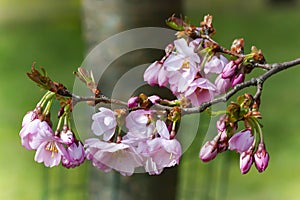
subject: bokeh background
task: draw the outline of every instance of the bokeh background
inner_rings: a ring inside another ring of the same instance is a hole
[[[53,1],[39,0],[27,0],[23,1],[11,0],[0,0],[0,95],[0,155],[1,159],[0,172],[0,199],[89,199],[87,186],[89,163],[86,163],[78,168],[69,170],[58,167],[49,169],[40,164],[34,162],[34,152],[25,150],[21,145],[18,133],[20,129],[23,115],[29,110],[33,109],[43,92],[38,88],[26,76],[33,61],[45,67],[50,75],[56,80],[63,82],[67,87],[72,88],[74,78],[72,73],[82,62],[86,51],[82,31],[82,2],[78,0]],[[274,76],[265,83],[263,93],[261,110],[263,118],[265,141],[271,157],[268,169],[260,175],[253,167],[247,175],[241,175],[239,171],[239,157],[233,152],[226,152],[210,163],[202,163],[198,158],[198,153],[207,129],[208,116],[201,114],[200,128],[197,137],[192,145],[185,154],[179,167],[179,174],[178,187],[176,196],[178,200],[185,199],[228,199],[232,200],[249,199],[299,199],[300,193],[300,160],[297,155],[300,150],[299,124],[300,100],[299,84],[300,67],[296,67]],[[208,14],[214,15],[214,25],[217,30],[217,34],[214,38],[228,48],[234,39],[244,37],[247,51],[253,45],[263,50],[266,58],[269,63],[286,61],[300,56],[300,21],[300,2],[296,0],[283,1],[275,0],[260,1],[218,0],[205,1],[201,0],[183,0],[184,11],[183,15],[188,15],[194,24],[199,23],[204,15]],[[256,70],[253,75],[260,73]]]

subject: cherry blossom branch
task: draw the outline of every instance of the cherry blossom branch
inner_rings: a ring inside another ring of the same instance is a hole
[[[98,97],[84,97],[73,94],[72,93],[73,106],[80,102],[90,102],[91,105],[95,105],[101,102],[104,103],[109,103],[122,106],[125,107],[127,107],[127,103],[123,101],[115,99],[111,99],[103,95],[101,95]]]
[[[228,92],[224,95],[211,101],[206,102],[202,104],[202,105],[198,107],[188,108],[183,108],[182,110],[182,114],[186,114],[199,113],[204,111],[209,107],[218,103],[223,102],[227,102],[230,97],[231,97],[239,91],[247,87],[254,86],[258,87],[257,88],[257,92],[254,98],[258,98],[262,92],[262,88],[263,84],[267,79],[281,71],[295,66],[300,64],[300,58],[297,58],[297,59],[281,63],[267,64],[258,64],[254,66],[270,69],[271,70],[269,70],[263,74],[255,78],[253,78],[245,82],[239,84],[235,86],[232,90]]]

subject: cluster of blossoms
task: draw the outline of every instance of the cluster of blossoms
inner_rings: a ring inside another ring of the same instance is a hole
[[[61,162],[63,167],[70,168],[78,166],[84,162],[85,158],[92,161],[92,164],[107,173],[112,169],[119,171],[122,175],[127,176],[132,175],[137,167],[143,167],[145,171],[152,175],[161,173],[165,167],[170,167],[178,164],[182,153],[181,146],[175,137],[176,133],[176,124],[179,120],[180,115],[176,109],[165,116],[154,110],[146,109],[135,110],[128,113],[122,109],[113,110],[103,107],[99,107],[99,112],[94,114],[92,117],[93,122],[91,128],[96,137],[85,140],[84,145],[77,139],[74,134],[69,128],[69,120],[70,104],[66,104],[63,108],[59,110],[59,122],[56,130],[52,131],[52,123],[50,119],[50,109],[55,93],[51,92],[47,92],[33,111],[29,111],[24,117],[20,134],[22,145],[29,150],[36,150],[35,161],[42,163],[48,167],[58,166]],[[133,108],[138,105],[143,96],[144,105],[151,105],[160,100],[159,96],[146,97],[144,94],[139,97],[134,97],[129,100],[128,107]],[[122,129],[126,129],[127,134],[122,133]]]
[[[110,171],[112,169],[118,171],[123,175],[132,175],[136,168],[141,167],[151,175],[161,173],[165,167],[170,167],[178,164],[182,153],[181,146],[177,139],[175,137],[175,128],[177,120],[173,116],[177,116],[176,112],[170,113],[166,119],[153,110],[136,110],[132,111],[124,118],[124,110],[119,110],[117,109],[113,111],[104,107],[100,107],[99,112],[93,115],[92,131],[95,135],[100,136],[102,135],[102,141],[98,138],[91,138],[86,140],[85,143],[87,159],[92,161],[94,166],[106,172]],[[126,133],[123,137],[121,131],[125,123]],[[128,105],[131,105],[132,100],[130,100]]]
[[[238,97],[237,103],[232,103],[227,106],[226,114],[222,115],[217,122],[217,126],[218,134],[211,141],[207,141],[201,149],[199,156],[203,162],[207,162],[215,158],[217,154],[226,151],[227,149],[235,151],[240,154],[240,168],[242,175],[248,172],[254,161],[256,167],[259,172],[263,172],[267,168],[269,160],[269,155],[266,150],[261,129],[261,125],[258,120],[261,116],[260,112],[257,111],[257,104],[253,102],[253,98],[250,94],[246,94],[243,96]],[[236,132],[238,128],[238,122],[243,121],[245,127],[243,130]]]
[[[157,85],[164,87],[169,86],[170,90],[178,99],[187,98],[193,106],[199,106],[203,103],[212,100],[216,96],[224,93],[238,84],[243,82],[246,74],[252,70],[248,68],[247,63],[254,60],[260,62],[264,60],[260,50],[259,52],[254,46],[251,54],[229,61],[222,53],[221,47],[209,38],[203,37],[203,32],[207,32],[207,35],[212,35],[215,31],[211,24],[212,16],[207,15],[199,28],[186,24],[182,27],[183,31],[178,31],[177,37],[179,38],[165,48],[165,56],[160,60],[155,62],[148,67],[144,74],[144,79],[150,86]],[[233,42],[230,53],[234,55],[243,55],[244,43],[244,39],[238,39]],[[169,20],[179,20],[173,17]],[[181,23],[186,23],[182,21]]]
[[[43,162],[45,166],[49,167],[58,166],[62,161],[62,165],[67,168],[72,168],[77,166],[81,164],[85,159],[85,152],[82,143],[78,141],[73,133],[69,128],[70,126],[68,122],[68,108],[60,111],[61,114],[59,124],[56,130],[54,132],[52,128],[52,123],[50,119],[50,109],[55,93],[51,92],[47,92],[42,99],[37,105],[35,109],[27,113],[24,117],[22,123],[22,128],[19,134],[21,138],[22,146],[29,150],[36,150],[35,161],[41,163]]]
[[[212,101],[224,94],[230,89],[243,84],[246,75],[257,65],[265,62],[262,52],[253,47],[250,54],[244,54],[244,39],[238,39],[233,42],[230,50],[223,48],[210,37],[216,32],[212,25],[212,16],[207,15],[198,27],[194,26],[183,20],[173,16],[166,22],[172,27],[178,30],[177,39],[167,46],[165,50],[165,55],[162,59],[151,64],[144,74],[144,80],[151,85],[168,86],[177,99],[173,100],[166,100],[154,95],[149,97],[143,94],[132,97],[126,102],[110,99],[103,95],[95,82],[92,74],[80,67],[75,74],[91,91],[95,95],[91,97],[81,97],[71,93],[60,83],[55,82],[50,79],[43,68],[41,73],[32,66],[32,71],[26,74],[41,87],[48,91],[34,109],[25,115],[20,133],[22,144],[27,150],[36,150],[35,161],[42,163],[48,167],[58,166],[61,162],[64,167],[69,168],[78,166],[86,160],[90,160],[94,166],[105,172],[113,170],[120,172],[123,176],[130,176],[137,170],[143,170],[151,175],[158,175],[167,167],[171,167],[179,163],[182,152],[181,144],[176,137],[182,115],[189,114],[185,109],[199,108],[204,104]],[[253,97],[248,94],[239,97],[237,102],[231,102],[217,124],[218,133],[214,139],[205,143],[200,152],[200,159],[205,162],[214,159],[218,153],[228,150],[234,150],[240,153],[240,167],[243,174],[248,172],[254,161],[259,172],[265,171],[270,157],[266,151],[260,124],[258,120],[261,116],[258,110],[260,91]],[[93,115],[91,130],[95,136],[81,142],[71,130],[70,115],[75,105],[81,101],[86,101],[91,107],[101,103],[111,104],[115,103],[123,107],[114,110],[101,106],[98,112]],[[57,127],[53,131],[50,110],[54,98],[60,102]],[[243,120],[245,128],[238,132],[238,124]],[[196,112],[202,112],[200,108]]]

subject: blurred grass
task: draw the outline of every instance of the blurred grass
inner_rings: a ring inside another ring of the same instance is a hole
[[[2,160],[0,167],[0,199],[39,199],[49,197],[53,199],[84,199],[86,184],[80,181],[85,180],[86,165],[76,169],[68,170],[61,168],[47,169],[33,161],[34,152],[28,151],[21,147],[18,134],[21,124],[21,120],[24,114],[35,106],[42,93],[25,75],[34,60],[39,65],[43,65],[55,79],[64,83],[71,89],[73,82],[73,77],[71,73],[81,64],[83,57],[83,42],[81,37],[80,20],[80,0],[53,1],[27,0],[20,3],[16,1],[0,0],[0,89],[1,93],[0,104],[1,129],[0,144],[0,156]],[[298,136],[299,110],[299,81],[300,68],[294,68],[273,77],[265,83],[261,109],[263,116],[265,139],[271,157],[269,168],[262,174],[257,173],[254,166],[248,175],[239,174],[239,158],[234,152],[221,154],[212,163],[202,163],[198,158],[198,153],[207,129],[209,119],[205,114],[201,115],[200,128],[199,133],[191,148],[185,154],[180,166],[179,199],[224,199],[226,195],[229,200],[250,199],[297,199],[300,194],[299,169],[300,161],[297,157],[300,140]],[[220,0],[205,1],[187,0],[185,15],[189,16],[194,23],[201,22],[203,15],[208,13],[214,15],[214,25],[217,30],[216,40],[228,47],[235,38],[244,37],[246,44],[246,52],[253,44],[263,50],[268,62],[278,62],[299,57],[300,35],[299,21],[300,17],[299,4],[289,7],[273,7],[260,0],[247,1],[229,0],[225,2]],[[258,74],[259,70],[253,73]]]

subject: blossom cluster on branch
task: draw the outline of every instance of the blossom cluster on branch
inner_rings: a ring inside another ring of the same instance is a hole
[[[165,55],[147,68],[144,74],[144,80],[151,86],[169,87],[171,91],[177,99],[173,100],[163,99],[156,95],[149,96],[142,94],[132,97],[126,102],[104,96],[94,79],[93,74],[82,68],[74,73],[87,87],[94,95],[90,97],[83,97],[70,93],[63,84],[53,81],[42,67],[38,71],[33,63],[31,72],[27,73],[28,77],[47,91],[34,109],[30,111],[24,116],[20,133],[22,145],[27,149],[36,151],[35,160],[49,167],[57,166],[61,163],[65,168],[72,168],[80,165],[86,160],[91,161],[94,166],[105,172],[115,170],[126,176],[132,175],[136,169],[142,169],[151,175],[162,173],[163,169],[179,164],[182,153],[181,142],[176,138],[181,119],[185,115],[207,111],[212,114],[208,107],[220,102],[226,102],[239,91],[250,86],[256,86],[257,90],[253,95],[246,93],[228,104],[226,110],[217,112],[220,116],[216,126],[216,136],[204,144],[199,153],[199,158],[204,162],[214,159],[218,154],[227,150],[233,150],[240,154],[240,169],[242,174],[247,173],[254,162],[258,172],[262,172],[268,167],[269,157],[263,138],[262,127],[260,120],[262,115],[259,110],[263,85],[264,81],[276,73],[300,63],[299,59],[283,63],[272,64],[266,64],[262,51],[253,46],[247,55],[244,51],[244,39],[238,39],[234,40],[230,49],[226,49],[211,38],[217,32],[212,24],[212,16],[207,15],[198,27],[190,24],[188,20],[172,16],[167,20],[167,24],[177,31],[177,38],[165,48]],[[92,107],[102,103],[98,113],[93,114],[91,127],[94,137],[81,141],[72,129],[70,115],[78,102],[85,102]],[[51,108],[55,100],[60,102],[56,129],[50,117]],[[255,68],[263,69],[264,74],[246,81],[246,76]],[[102,105],[118,104],[121,108],[111,109]],[[243,127],[239,128],[242,122]]]

